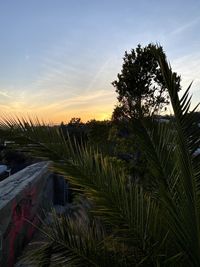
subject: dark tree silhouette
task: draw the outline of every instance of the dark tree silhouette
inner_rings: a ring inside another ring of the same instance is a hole
[[[139,45],[129,53],[126,51],[123,59],[123,63],[121,73],[116,77],[119,78],[112,83],[115,88],[118,95],[118,100],[119,102],[113,113],[113,119],[132,118],[140,118],[146,116],[151,116],[166,108],[169,103],[169,97],[162,74],[154,53],[155,49],[164,54],[163,48],[160,45],[159,47],[153,44],[149,44],[143,48]],[[174,73],[176,82],[180,90],[180,76]]]

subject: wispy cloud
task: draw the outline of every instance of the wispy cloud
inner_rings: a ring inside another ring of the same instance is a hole
[[[198,24],[200,21],[200,16],[198,17],[197,17],[194,19],[184,24],[177,28],[173,31],[172,30],[171,35],[176,35],[181,34],[187,30]]]
[[[181,82],[183,90],[179,92],[182,94],[192,81],[193,83],[190,91],[193,96],[192,99],[192,108],[193,108],[199,103],[200,95],[200,53],[198,52],[194,53],[188,54],[177,59],[172,61],[172,66],[174,71],[181,75]]]
[[[194,83],[192,89],[193,92],[200,89],[200,53],[192,53],[194,54],[189,54],[181,57],[172,61],[172,65],[174,70],[179,74],[181,74],[182,79],[182,83],[184,87],[186,87],[193,81]]]
[[[61,100],[58,102],[51,103],[46,105],[42,107],[39,108],[42,110],[54,110],[58,111],[59,110],[66,110],[70,108],[73,109],[77,109],[77,110],[83,107],[89,108],[93,106],[94,107],[99,105],[102,106],[109,101],[111,105],[112,105],[115,100],[115,93],[112,91],[100,90],[98,91],[90,92],[86,95],[85,93],[83,94],[80,93],[79,95],[68,98],[64,99],[66,100]]]
[[[84,62],[69,61],[65,56],[66,51],[62,49],[63,57],[57,55],[57,53],[52,53],[51,56],[45,57],[41,59],[41,63],[43,70],[40,74],[29,86],[28,90],[24,89],[21,91],[26,92],[24,98],[28,103],[30,109],[36,108],[40,110],[55,110],[55,112],[71,108],[79,110],[80,106],[86,108],[94,106],[94,100],[96,104],[101,106],[110,96],[112,99],[110,105],[112,107],[114,92],[114,88],[111,87],[110,83],[112,80],[112,69],[113,61],[112,57],[103,62],[97,62],[95,68],[86,66]]]
[[[2,96],[6,98],[11,98],[11,97],[7,91],[0,90],[0,96]]]
[[[30,84],[28,86],[13,88],[11,95],[7,95],[4,91],[0,91],[0,95],[4,95],[10,98],[5,101],[7,104],[5,109],[3,102],[0,108],[16,114],[34,114],[40,117],[47,118],[52,120],[58,122],[64,119],[66,120],[73,116],[80,116],[84,120],[91,118],[103,119],[110,117],[116,99],[114,89],[111,84],[113,72],[112,67],[113,60],[109,59],[101,64],[99,64],[99,68],[94,69],[93,66],[83,68],[83,63],[81,64],[74,62],[70,64],[63,55],[62,60],[53,54],[51,57],[46,57],[42,59],[42,71],[38,77]]]
[[[113,67],[113,63],[117,59],[111,57],[105,61],[93,64],[91,59],[91,65],[84,62],[69,61],[66,55],[65,49],[60,49],[58,54],[51,53],[51,56],[45,56],[41,61],[42,67],[42,71],[38,77],[27,88],[22,88],[19,92],[19,94],[15,102],[17,102],[16,109],[20,103],[24,110],[47,116],[56,118],[64,116],[64,113],[72,114],[72,112],[91,117],[98,117],[100,118],[108,116],[111,112],[116,101],[114,89],[110,84],[116,71]],[[14,108],[14,102],[10,105]],[[95,59],[95,53],[94,55],[94,61]]]

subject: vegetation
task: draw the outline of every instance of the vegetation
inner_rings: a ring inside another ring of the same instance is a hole
[[[81,215],[57,217],[54,213],[52,224],[43,226],[42,230],[47,237],[47,241],[42,244],[40,248],[28,255],[28,261],[39,266],[86,266],[178,266],[183,267],[194,266],[200,266],[200,172],[199,157],[193,154],[199,146],[199,131],[196,125],[195,109],[189,113],[190,105],[189,87],[180,99],[178,95],[179,85],[176,74],[172,72],[171,68],[168,64],[165,55],[159,47],[151,47],[151,51],[160,69],[164,83],[168,91],[175,118],[168,123],[161,123],[153,118],[146,120],[134,119],[135,132],[140,148],[144,150],[151,177],[151,188],[147,190],[142,184],[137,184],[129,180],[123,168],[102,156],[99,152],[78,143],[74,146],[70,139],[66,140],[57,128],[49,127],[29,120],[8,118],[1,121],[1,128],[12,131],[14,136],[21,136],[20,140],[38,144],[34,148],[34,152],[53,160],[56,168],[62,172],[78,191],[86,199],[84,203],[89,203]]]
[[[132,49],[130,53],[125,52],[121,73],[118,75],[118,79],[112,83],[116,89],[116,91],[118,94],[118,98],[119,104],[115,109],[113,113],[113,119],[116,120],[128,119],[137,118],[141,118],[145,116],[151,116],[164,109],[166,109],[166,107],[169,103],[169,96],[166,84],[164,79],[159,65],[154,53],[152,51],[157,49],[159,53],[165,55],[163,50],[161,46],[157,46],[153,44],[150,44],[143,48],[139,44],[136,49]],[[176,85],[177,90],[180,90],[180,77],[174,72],[174,78]]]

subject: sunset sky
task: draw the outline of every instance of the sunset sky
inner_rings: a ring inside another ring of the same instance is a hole
[[[163,46],[175,72],[182,75],[182,84],[184,89],[192,80],[194,81],[192,89],[194,104],[200,101],[200,0],[174,0],[165,1],[143,0],[137,1],[119,0],[0,0],[0,113],[24,115],[32,114],[57,123],[66,122],[72,117],[81,117],[83,121],[95,118],[101,120],[110,118],[114,106],[117,102],[114,88],[111,84],[121,70],[122,60],[125,50],[129,51],[140,43],[145,46],[150,42],[158,42]]]

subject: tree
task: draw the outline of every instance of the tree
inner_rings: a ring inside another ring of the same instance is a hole
[[[73,117],[65,127],[63,127],[64,131],[63,132],[66,138],[67,138],[68,134],[72,140],[75,140],[80,143],[84,142],[84,144],[87,140],[86,126],[85,125],[81,120],[81,118],[79,118]]]
[[[118,120],[126,118],[128,119],[133,118],[141,118],[145,116],[152,116],[160,110],[164,110],[169,103],[169,97],[166,85],[162,75],[160,67],[156,58],[152,51],[154,49],[158,50],[159,53],[165,55],[162,47],[160,45],[159,47],[153,44],[150,44],[143,48],[139,45],[129,53],[126,51],[123,59],[123,63],[121,73],[117,75],[117,79],[112,83],[115,88],[118,95],[118,100],[119,102],[113,113],[113,119]],[[180,89],[180,76],[174,73],[176,84],[179,91]]]
[[[71,118],[68,124],[69,125],[78,125],[82,124],[81,119],[82,118],[78,118],[74,117],[72,118]]]
[[[89,121],[86,124],[87,128],[88,144],[94,147],[99,149],[101,153],[111,155],[112,153],[113,148],[113,144],[111,140],[109,140],[109,134],[111,127],[112,126],[110,121],[105,121],[107,120],[102,121],[98,121],[94,119]]]

